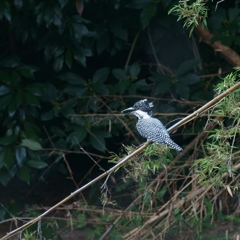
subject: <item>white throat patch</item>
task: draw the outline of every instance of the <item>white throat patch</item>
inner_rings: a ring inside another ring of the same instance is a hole
[[[149,116],[148,113],[145,112],[140,110],[137,110],[132,113],[137,117],[139,118],[137,119],[146,119],[151,117]]]

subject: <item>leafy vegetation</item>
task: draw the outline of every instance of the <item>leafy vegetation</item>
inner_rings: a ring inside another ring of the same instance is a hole
[[[189,32],[190,37],[196,27],[201,23],[202,23],[202,28],[207,27],[207,21],[208,9],[206,6],[206,2],[199,0],[195,1],[197,2],[192,2],[192,4],[188,4],[189,1],[185,0],[180,0],[178,5],[176,5],[172,8],[170,9],[169,14],[172,13],[176,13],[178,16],[178,21],[182,19],[185,19],[184,27],[190,28],[190,34]]]
[[[228,57],[220,58],[221,51],[214,52],[210,45],[217,41],[234,50],[234,57],[238,57],[240,41],[239,30],[240,11],[238,1],[217,3],[210,1],[175,1],[127,0],[117,1],[21,0],[8,0],[0,2],[0,108],[1,129],[0,142],[0,185],[4,190],[19,182],[32,190],[55,180],[55,176],[70,177],[75,189],[102,173],[102,168],[107,169],[132,151],[143,141],[135,131],[135,119],[120,116],[121,110],[144,98],[154,101],[154,114],[168,127],[193,112],[215,97],[239,83],[239,67],[233,70]],[[84,233],[90,239],[100,238],[108,228],[110,239],[130,239],[133,235],[145,238],[175,236],[180,232],[190,232],[188,236],[200,238],[204,227],[214,224],[214,219],[235,223],[239,222],[236,206],[239,183],[239,89],[230,94],[214,106],[170,135],[185,151],[181,154],[156,144],[150,145],[107,179],[102,192],[97,184],[73,203],[71,207],[62,209],[65,218],[55,212],[56,221],[52,223],[46,219],[23,232],[24,239],[40,239],[42,235],[47,238],[59,237],[56,232],[63,226],[67,229],[84,229]],[[23,209],[23,204],[0,199],[0,220],[12,218],[37,216],[39,211]],[[206,46],[194,33],[194,28],[207,27],[211,38]],[[100,164],[99,170],[90,165],[90,156]]]

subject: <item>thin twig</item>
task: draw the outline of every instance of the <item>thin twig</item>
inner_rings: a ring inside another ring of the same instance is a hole
[[[168,72],[169,74],[173,75],[173,72],[166,67],[160,63],[155,50],[154,47],[152,40],[152,38],[150,32],[149,27],[147,28],[149,40],[152,50],[153,54],[158,65],[158,72],[160,68],[162,72],[164,75],[164,71]]]
[[[72,170],[71,169],[65,156],[65,154],[62,155],[62,156],[66,165],[72,180],[74,183],[76,187],[77,189],[78,187],[78,186],[73,176]]]
[[[133,43],[132,43],[130,51],[124,68],[125,70],[129,64],[132,54],[136,44],[138,38],[140,34],[141,30],[139,30],[134,39]]]
[[[74,137],[79,146],[80,150],[81,150],[95,163],[99,168],[101,170],[105,172],[105,169],[102,168],[98,163],[98,162],[93,159],[88,153],[89,152],[86,152],[84,148],[79,144],[76,138],[77,137]]]

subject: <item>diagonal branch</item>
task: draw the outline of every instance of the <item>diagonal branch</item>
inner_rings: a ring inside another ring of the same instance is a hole
[[[202,28],[202,25],[200,21],[196,29],[195,30],[199,37],[200,37],[200,41],[202,41],[213,48],[214,50],[215,51],[220,53],[228,62],[234,66],[240,66],[240,56],[233,50],[227,46],[223,45],[220,41],[211,42],[211,40],[214,35],[210,33],[208,29],[206,28]]]

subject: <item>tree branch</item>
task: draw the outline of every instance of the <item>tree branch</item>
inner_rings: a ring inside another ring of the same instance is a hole
[[[200,41],[202,41],[213,48],[215,52],[216,51],[219,52],[231,65],[236,66],[240,66],[240,56],[234,51],[230,48],[222,44],[221,41],[216,41],[212,43],[211,40],[214,35],[210,33],[208,29],[206,28],[202,28],[202,25],[200,21],[198,25],[198,26],[195,30],[198,35],[200,39]]]

